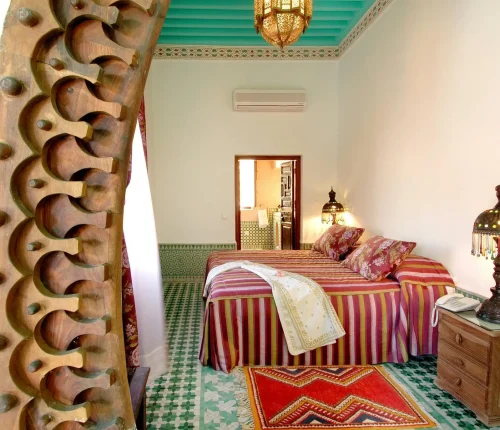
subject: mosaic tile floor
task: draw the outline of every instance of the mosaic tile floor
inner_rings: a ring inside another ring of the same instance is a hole
[[[148,403],[147,420],[149,429],[220,429],[236,430],[242,428],[238,418],[238,397],[245,388],[236,372],[228,375],[203,366],[198,362],[198,350],[200,339],[203,312],[202,283],[177,283],[164,283],[165,312],[167,331],[166,335],[170,354],[169,370],[166,374],[152,382],[147,389]],[[488,429],[476,419],[475,415],[446,393],[438,389],[433,383],[436,372],[436,359],[431,356],[413,360],[405,364],[390,364],[384,365],[393,375],[417,400],[439,424],[439,428],[444,430],[467,429]],[[489,429],[500,430],[500,426]]]

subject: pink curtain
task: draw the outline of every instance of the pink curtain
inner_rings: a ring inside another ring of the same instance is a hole
[[[132,279],[125,238],[124,236],[122,243],[122,298],[123,320],[123,325],[125,340],[126,358],[128,367],[139,367],[139,343],[137,319]],[[143,145],[144,155],[147,163],[147,151],[146,128],[145,108],[143,99],[140,106],[138,117],[138,121]],[[128,174],[127,185],[130,182],[132,170],[132,157],[131,157]]]

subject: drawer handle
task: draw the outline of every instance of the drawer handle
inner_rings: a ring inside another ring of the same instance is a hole
[[[454,362],[458,365],[464,366],[462,365],[464,365],[464,361],[462,359],[458,358],[454,358]]]
[[[456,386],[460,386],[462,381],[461,378],[457,378],[453,381]]]
[[[457,333],[455,337],[455,340],[457,344],[461,345],[463,340],[461,335]]]

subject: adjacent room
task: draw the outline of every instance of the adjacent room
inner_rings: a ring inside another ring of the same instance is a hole
[[[281,156],[279,160],[274,156],[235,156],[236,173],[235,192],[235,201],[236,249],[257,250],[271,250],[294,249],[299,249],[300,223],[294,221],[300,217],[300,182],[295,181],[296,176],[300,174],[300,157],[292,157],[296,160],[285,160],[290,156]]]
[[[500,113],[500,0],[12,0],[1,6],[0,95],[0,348],[0,419],[8,429],[263,429],[500,429]]]

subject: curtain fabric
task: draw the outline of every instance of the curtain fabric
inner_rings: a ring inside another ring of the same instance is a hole
[[[148,162],[147,147],[146,126],[146,119],[145,106],[144,97],[141,102],[139,111],[138,116],[138,122],[142,139],[144,154],[145,159],[146,163],[146,169],[147,167]]]
[[[137,318],[131,272],[125,238],[123,236],[122,245],[122,301],[123,325],[125,341],[126,359],[128,367],[139,367],[139,342]],[[145,107],[143,98],[140,107],[138,117],[138,122],[140,130],[146,163],[147,166],[147,151],[146,128]],[[131,157],[128,171],[127,186],[130,181],[132,170],[132,159]]]

